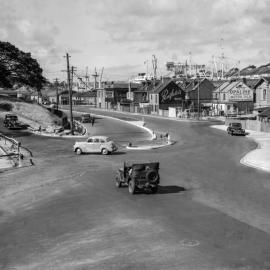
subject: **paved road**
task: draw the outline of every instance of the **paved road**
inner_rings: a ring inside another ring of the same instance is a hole
[[[41,139],[35,136],[23,136],[19,139],[32,149],[36,158],[36,166],[29,168],[1,173],[0,190],[1,219],[0,228],[0,269],[14,268],[19,269],[184,269],[270,269],[270,253],[269,175],[241,165],[239,161],[242,155],[255,147],[254,143],[243,137],[231,137],[220,131],[209,128],[209,123],[186,123],[145,117],[148,126],[154,130],[169,131],[173,139],[179,142],[173,146],[150,151],[122,151],[116,155],[107,156],[93,155],[76,156],[70,151],[73,141],[69,140],[46,138]],[[155,195],[140,194],[133,196],[129,195],[126,188],[116,189],[112,180],[115,169],[128,159],[159,160],[161,165],[161,190]],[[129,127],[122,124],[121,131],[116,121],[110,128],[115,128],[124,139],[126,131],[130,135]]]

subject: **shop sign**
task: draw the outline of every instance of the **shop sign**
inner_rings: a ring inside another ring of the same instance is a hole
[[[113,98],[113,91],[106,91],[105,94],[106,92],[106,96],[104,97],[109,98]]]
[[[235,88],[228,91],[228,97],[229,101],[253,101],[253,91],[251,89],[240,86],[240,87]]]
[[[181,94],[181,90],[179,89],[172,89],[170,92],[168,88],[164,89],[160,95],[161,99],[161,103],[162,103],[169,100],[170,101],[175,100],[175,97]]]

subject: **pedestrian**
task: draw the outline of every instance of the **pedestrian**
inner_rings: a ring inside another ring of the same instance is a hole
[[[92,122],[91,120],[92,126],[94,126],[95,121],[95,117],[92,117]]]
[[[170,144],[171,144],[171,138],[169,133],[168,132],[167,139],[167,143]]]

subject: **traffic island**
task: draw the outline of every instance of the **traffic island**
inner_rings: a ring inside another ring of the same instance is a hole
[[[166,142],[162,141],[147,141],[143,142],[138,142],[138,145],[134,145],[131,143],[129,143],[126,147],[126,149],[131,150],[149,150],[156,149],[168,146],[175,144],[175,142],[173,141],[168,141]]]

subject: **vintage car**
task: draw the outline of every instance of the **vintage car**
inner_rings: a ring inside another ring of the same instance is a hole
[[[5,117],[4,122],[3,122],[5,127],[7,127],[9,129],[21,129],[25,127],[18,121],[18,119],[17,115],[11,114],[6,114]]]
[[[244,135],[244,136],[246,135],[245,131],[242,127],[242,124],[237,122],[233,122],[235,123],[229,123],[229,125],[227,129],[227,133],[233,135],[231,136],[236,135]]]
[[[123,167],[118,169],[115,179],[115,185],[120,188],[125,185],[128,186],[129,194],[135,194],[137,191],[142,190],[153,193],[156,193],[158,190],[158,186],[160,182],[159,171],[159,162],[124,162]]]
[[[89,114],[82,114],[80,117],[80,122],[83,123],[91,123],[92,119],[91,115]]]
[[[74,146],[73,147],[74,152],[75,152],[79,155],[83,153],[100,153],[104,155],[105,155],[109,154],[118,150],[117,146],[111,138],[104,136],[91,136],[93,137],[89,137],[86,141],[82,142],[75,142]]]

